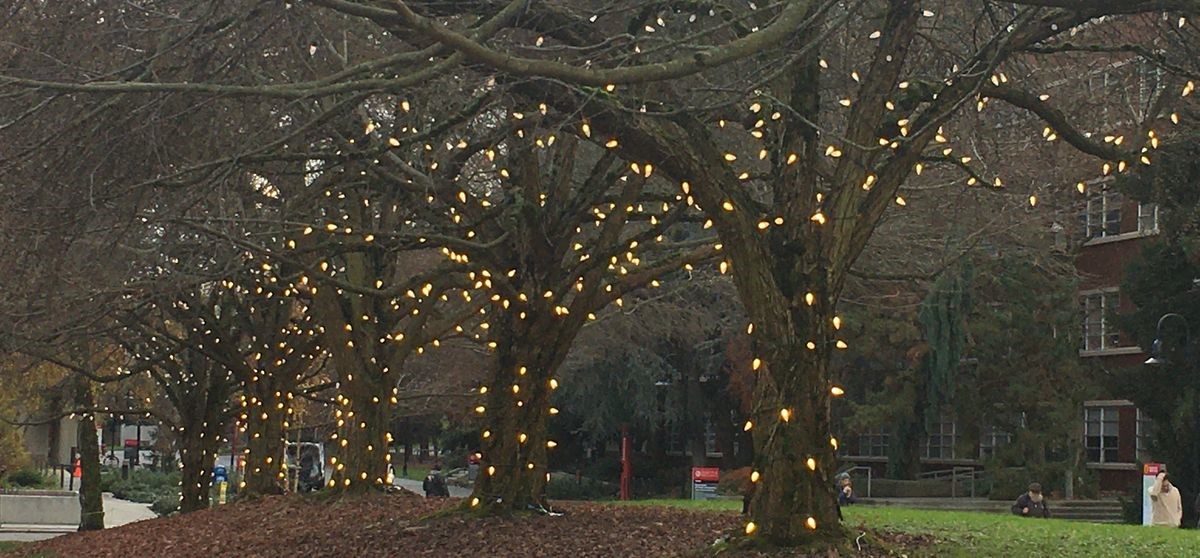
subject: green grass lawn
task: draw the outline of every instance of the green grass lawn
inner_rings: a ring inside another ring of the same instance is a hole
[[[855,506],[844,510],[847,525],[852,528],[862,525],[893,531],[932,534],[940,541],[928,550],[925,555],[943,557],[1017,557],[1021,556],[1068,557],[1171,557],[1200,556],[1200,531],[1125,525],[1096,524],[1063,520],[1040,520],[997,514],[933,511],[886,507]],[[634,503],[640,505],[665,505],[705,510],[725,510],[740,511],[741,501],[646,500]]]
[[[408,474],[404,478],[415,480],[424,480],[430,470],[430,466],[426,465],[414,465],[410,464],[408,468]],[[403,472],[400,467],[396,467],[396,474],[399,475]]]

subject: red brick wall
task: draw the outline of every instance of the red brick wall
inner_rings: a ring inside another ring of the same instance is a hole
[[[1126,267],[1140,252],[1146,243],[1153,240],[1153,236],[1097,243],[1080,247],[1075,260],[1075,265],[1082,278],[1081,290],[1088,290],[1111,287],[1119,287],[1123,280]],[[1137,216],[1138,204],[1127,199],[1122,208],[1121,234],[1137,232]]]

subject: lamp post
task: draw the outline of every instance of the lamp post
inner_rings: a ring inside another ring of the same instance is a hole
[[[136,432],[136,441],[134,455],[132,461],[131,467],[135,468],[140,465],[141,435],[141,416],[137,417]],[[125,397],[127,409],[132,411],[135,398],[133,391],[128,390]]]
[[[1143,364],[1150,366],[1160,366],[1170,361],[1164,353],[1162,327],[1168,318],[1175,318],[1182,322],[1184,326],[1183,348],[1187,350],[1190,344],[1190,330],[1188,322],[1182,315],[1174,313],[1167,313],[1160,317],[1156,326],[1156,335],[1151,347],[1151,356]],[[1200,491],[1200,441],[1195,438],[1200,435],[1200,386],[1194,385],[1192,395],[1192,417],[1193,429],[1191,438],[1192,464],[1192,477],[1191,482],[1195,490]]]
[[[109,446],[110,450],[110,461],[115,460],[115,447],[118,443],[120,436],[120,423],[118,417],[118,413],[110,413],[111,431],[112,431],[111,442]],[[113,409],[118,408],[119,404],[115,396],[113,399]]]
[[[1158,320],[1156,328],[1156,336],[1152,344],[1151,351],[1151,357],[1146,360],[1143,364],[1154,366],[1165,364],[1168,360],[1163,353],[1162,332],[1162,328],[1165,321],[1169,318],[1177,318],[1184,324],[1184,347],[1186,348],[1190,342],[1190,330],[1188,322],[1182,315],[1174,313],[1166,313]]]

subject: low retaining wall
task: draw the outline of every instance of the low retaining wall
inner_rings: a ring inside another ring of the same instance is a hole
[[[78,496],[75,492],[37,490],[39,491],[8,491],[0,493],[0,526],[14,524],[41,525],[78,525],[80,517],[80,505]]]

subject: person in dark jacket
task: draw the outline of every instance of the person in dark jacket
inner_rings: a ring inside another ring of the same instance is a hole
[[[1032,517],[1049,518],[1050,514],[1047,503],[1044,498],[1041,485],[1038,483],[1033,483],[1029,485],[1027,492],[1018,497],[1011,509],[1013,514],[1026,517]]]
[[[447,483],[445,478],[442,474],[440,465],[435,464],[423,481],[423,488],[427,498],[440,497],[449,497],[449,493]]]
[[[845,506],[853,504],[857,502],[857,499],[853,490],[852,481],[849,476],[844,476],[839,480],[838,501],[838,506]]]

